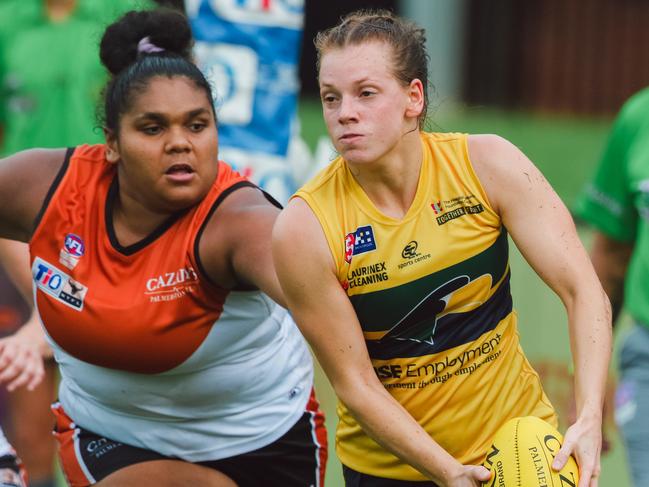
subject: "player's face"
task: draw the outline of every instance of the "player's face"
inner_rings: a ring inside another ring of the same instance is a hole
[[[165,213],[187,208],[199,202],[207,193],[217,174],[218,141],[215,118],[208,96],[188,78],[182,76],[170,77],[155,77],[150,80],[146,89],[134,95],[132,106],[121,116],[118,136],[107,135],[107,159],[118,164],[120,191],[149,209]]]
[[[422,108],[421,82],[415,80],[408,86],[404,86],[393,74],[392,48],[387,44],[378,40],[326,51],[321,59],[319,80],[324,119],[334,146],[348,163],[361,164],[381,160],[400,148],[400,144],[404,135],[418,130],[418,117]]]

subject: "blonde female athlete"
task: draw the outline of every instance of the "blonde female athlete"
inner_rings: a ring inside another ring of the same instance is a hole
[[[271,229],[280,210],[256,187],[219,160],[216,120],[209,83],[190,60],[191,32],[184,16],[170,11],[130,12],[106,30],[101,43],[101,60],[112,76],[105,90],[105,145],[26,151],[0,161],[0,236],[29,242],[36,305],[61,372],[59,402],[53,406],[61,464],[71,486],[99,485],[103,487],[134,485],[232,487],[279,486],[305,487],[323,485],[326,452],[323,420],[312,392],[312,362],[306,344],[286,310],[271,300],[283,301],[270,253]]]
[[[571,453],[577,457],[582,476],[578,487],[596,486],[600,468],[601,410],[611,346],[609,303],[582,248],[569,213],[542,175],[516,147],[498,136],[433,133],[421,131],[427,103],[427,60],[422,29],[387,12],[356,12],[317,37],[320,93],[327,130],[340,156],[296,193],[275,224],[273,250],[277,272],[291,312],[321,363],[340,400],[336,450],[342,462],[347,486],[476,486],[490,475],[481,465],[494,432],[510,417],[534,415],[556,424],[556,417],[537,376],[521,351],[509,287],[508,233],[531,265],[564,302],[568,314],[575,373],[577,420],[565,434],[565,443],[554,464],[559,468]]]

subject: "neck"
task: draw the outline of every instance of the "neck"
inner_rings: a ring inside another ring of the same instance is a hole
[[[172,215],[172,213],[155,211],[152,210],[131,195],[120,186],[120,188],[113,203],[112,220],[113,228],[116,237],[121,246],[127,247],[136,243],[144,239],[150,235]]]
[[[400,219],[406,215],[416,195],[423,158],[423,153],[419,130],[405,135],[398,145],[391,151],[380,159],[368,164],[349,165],[351,173],[369,198],[382,213],[393,218]]]
[[[73,12],[76,6],[76,0],[45,0],[45,13],[48,19],[53,22],[60,22],[66,20]]]

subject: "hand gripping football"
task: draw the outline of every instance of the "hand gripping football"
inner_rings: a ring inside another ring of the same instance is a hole
[[[561,471],[555,472],[551,467],[554,456],[558,453],[563,441],[562,435],[549,424],[539,418],[530,416],[511,419],[507,422],[496,432],[483,465],[493,472],[491,479],[482,485],[488,487],[576,487],[579,479],[577,463],[572,456]]]

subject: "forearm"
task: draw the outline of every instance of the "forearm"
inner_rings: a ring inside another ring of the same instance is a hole
[[[32,293],[32,279],[29,262],[29,249],[26,243],[4,239],[0,239],[0,265],[5,268],[7,273],[16,287],[21,293],[27,302],[31,305],[33,300]]]
[[[457,475],[463,466],[431,438],[428,434],[402,406],[388,393],[380,383],[370,384],[359,381],[342,386],[333,384],[338,396],[367,434],[383,447],[441,486],[447,485],[450,479]]]
[[[570,329],[570,338],[575,374],[575,397],[577,414],[578,418],[592,418],[601,421],[602,410],[612,345],[611,309],[608,298],[601,287],[595,284],[588,288],[584,283],[580,287],[580,291],[574,295],[573,299],[566,304]]]

